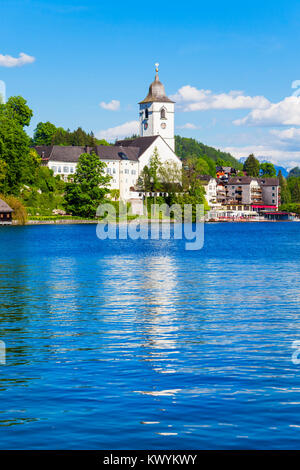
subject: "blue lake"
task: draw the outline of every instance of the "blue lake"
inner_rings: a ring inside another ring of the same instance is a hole
[[[0,365],[0,449],[275,449],[300,448],[300,366],[292,362],[293,342],[300,339],[300,223],[264,223],[206,224],[204,248],[198,251],[185,251],[183,240],[97,240],[95,225],[4,227],[0,228],[0,339],[6,343],[6,365]]]

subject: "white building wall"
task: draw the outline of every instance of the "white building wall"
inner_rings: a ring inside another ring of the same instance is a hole
[[[211,206],[215,205],[217,202],[217,183],[215,179],[213,178],[211,178],[204,187],[205,187],[205,196],[207,203]]]
[[[182,166],[182,161],[175,155],[173,151],[165,141],[160,137],[155,140],[149,148],[143,153],[139,159],[139,172],[141,173],[142,169],[147,165],[148,166],[156,148],[157,148],[159,159],[163,163],[170,161],[174,162],[178,165],[181,170]]]
[[[112,177],[109,186],[110,189],[120,189],[120,199],[128,199],[130,196],[130,188],[136,184],[139,174],[139,164],[137,161],[123,160],[120,161],[116,160],[101,160],[106,164],[105,173]],[[53,170],[55,176],[59,175],[64,181],[68,181],[68,177],[74,175],[76,171],[77,163],[49,161],[48,167]]]

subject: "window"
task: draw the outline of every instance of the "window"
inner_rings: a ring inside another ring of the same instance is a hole
[[[70,173],[74,173],[74,168],[72,166],[70,169]]]
[[[54,171],[52,172],[56,172],[57,171],[57,167],[56,166],[52,166],[51,169]]]
[[[275,202],[274,198],[272,201],[273,205]]]
[[[149,115],[149,112],[147,107],[145,110],[145,119],[148,119]]]
[[[131,174],[134,175],[136,174],[136,170],[131,170]]]
[[[107,170],[107,174],[111,174],[111,169],[109,168],[107,168],[106,172]]]
[[[113,169],[113,174],[117,173],[116,172],[116,169],[114,167]]]
[[[126,169],[124,170],[125,174],[129,174],[129,169]]]
[[[272,190],[275,190],[275,187],[273,185]]]
[[[160,118],[162,119],[166,119],[166,112],[165,108],[162,108],[160,114]]]
[[[63,167],[63,172],[65,173],[69,173],[69,167]]]
[[[61,167],[58,167],[58,173],[61,173]]]

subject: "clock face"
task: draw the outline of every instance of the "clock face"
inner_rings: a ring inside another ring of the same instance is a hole
[[[162,129],[165,129],[166,127],[166,123],[162,123],[161,126]]]
[[[144,129],[146,130],[148,128],[148,124],[146,121],[144,124]]]

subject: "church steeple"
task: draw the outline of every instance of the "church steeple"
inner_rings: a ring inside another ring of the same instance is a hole
[[[159,80],[158,72],[158,68],[159,64],[157,62],[155,65],[155,70],[156,72],[154,81],[150,85],[148,94],[144,100],[139,103],[139,104],[146,103],[161,102],[165,102],[174,103],[174,101],[170,100],[166,95],[164,86]]]
[[[148,94],[144,100],[139,103],[140,107],[140,136],[148,136],[159,135],[166,141],[173,151],[175,150],[174,131],[174,102],[166,94],[164,86],[159,80],[158,69],[159,64],[155,63],[155,79],[150,85]]]

